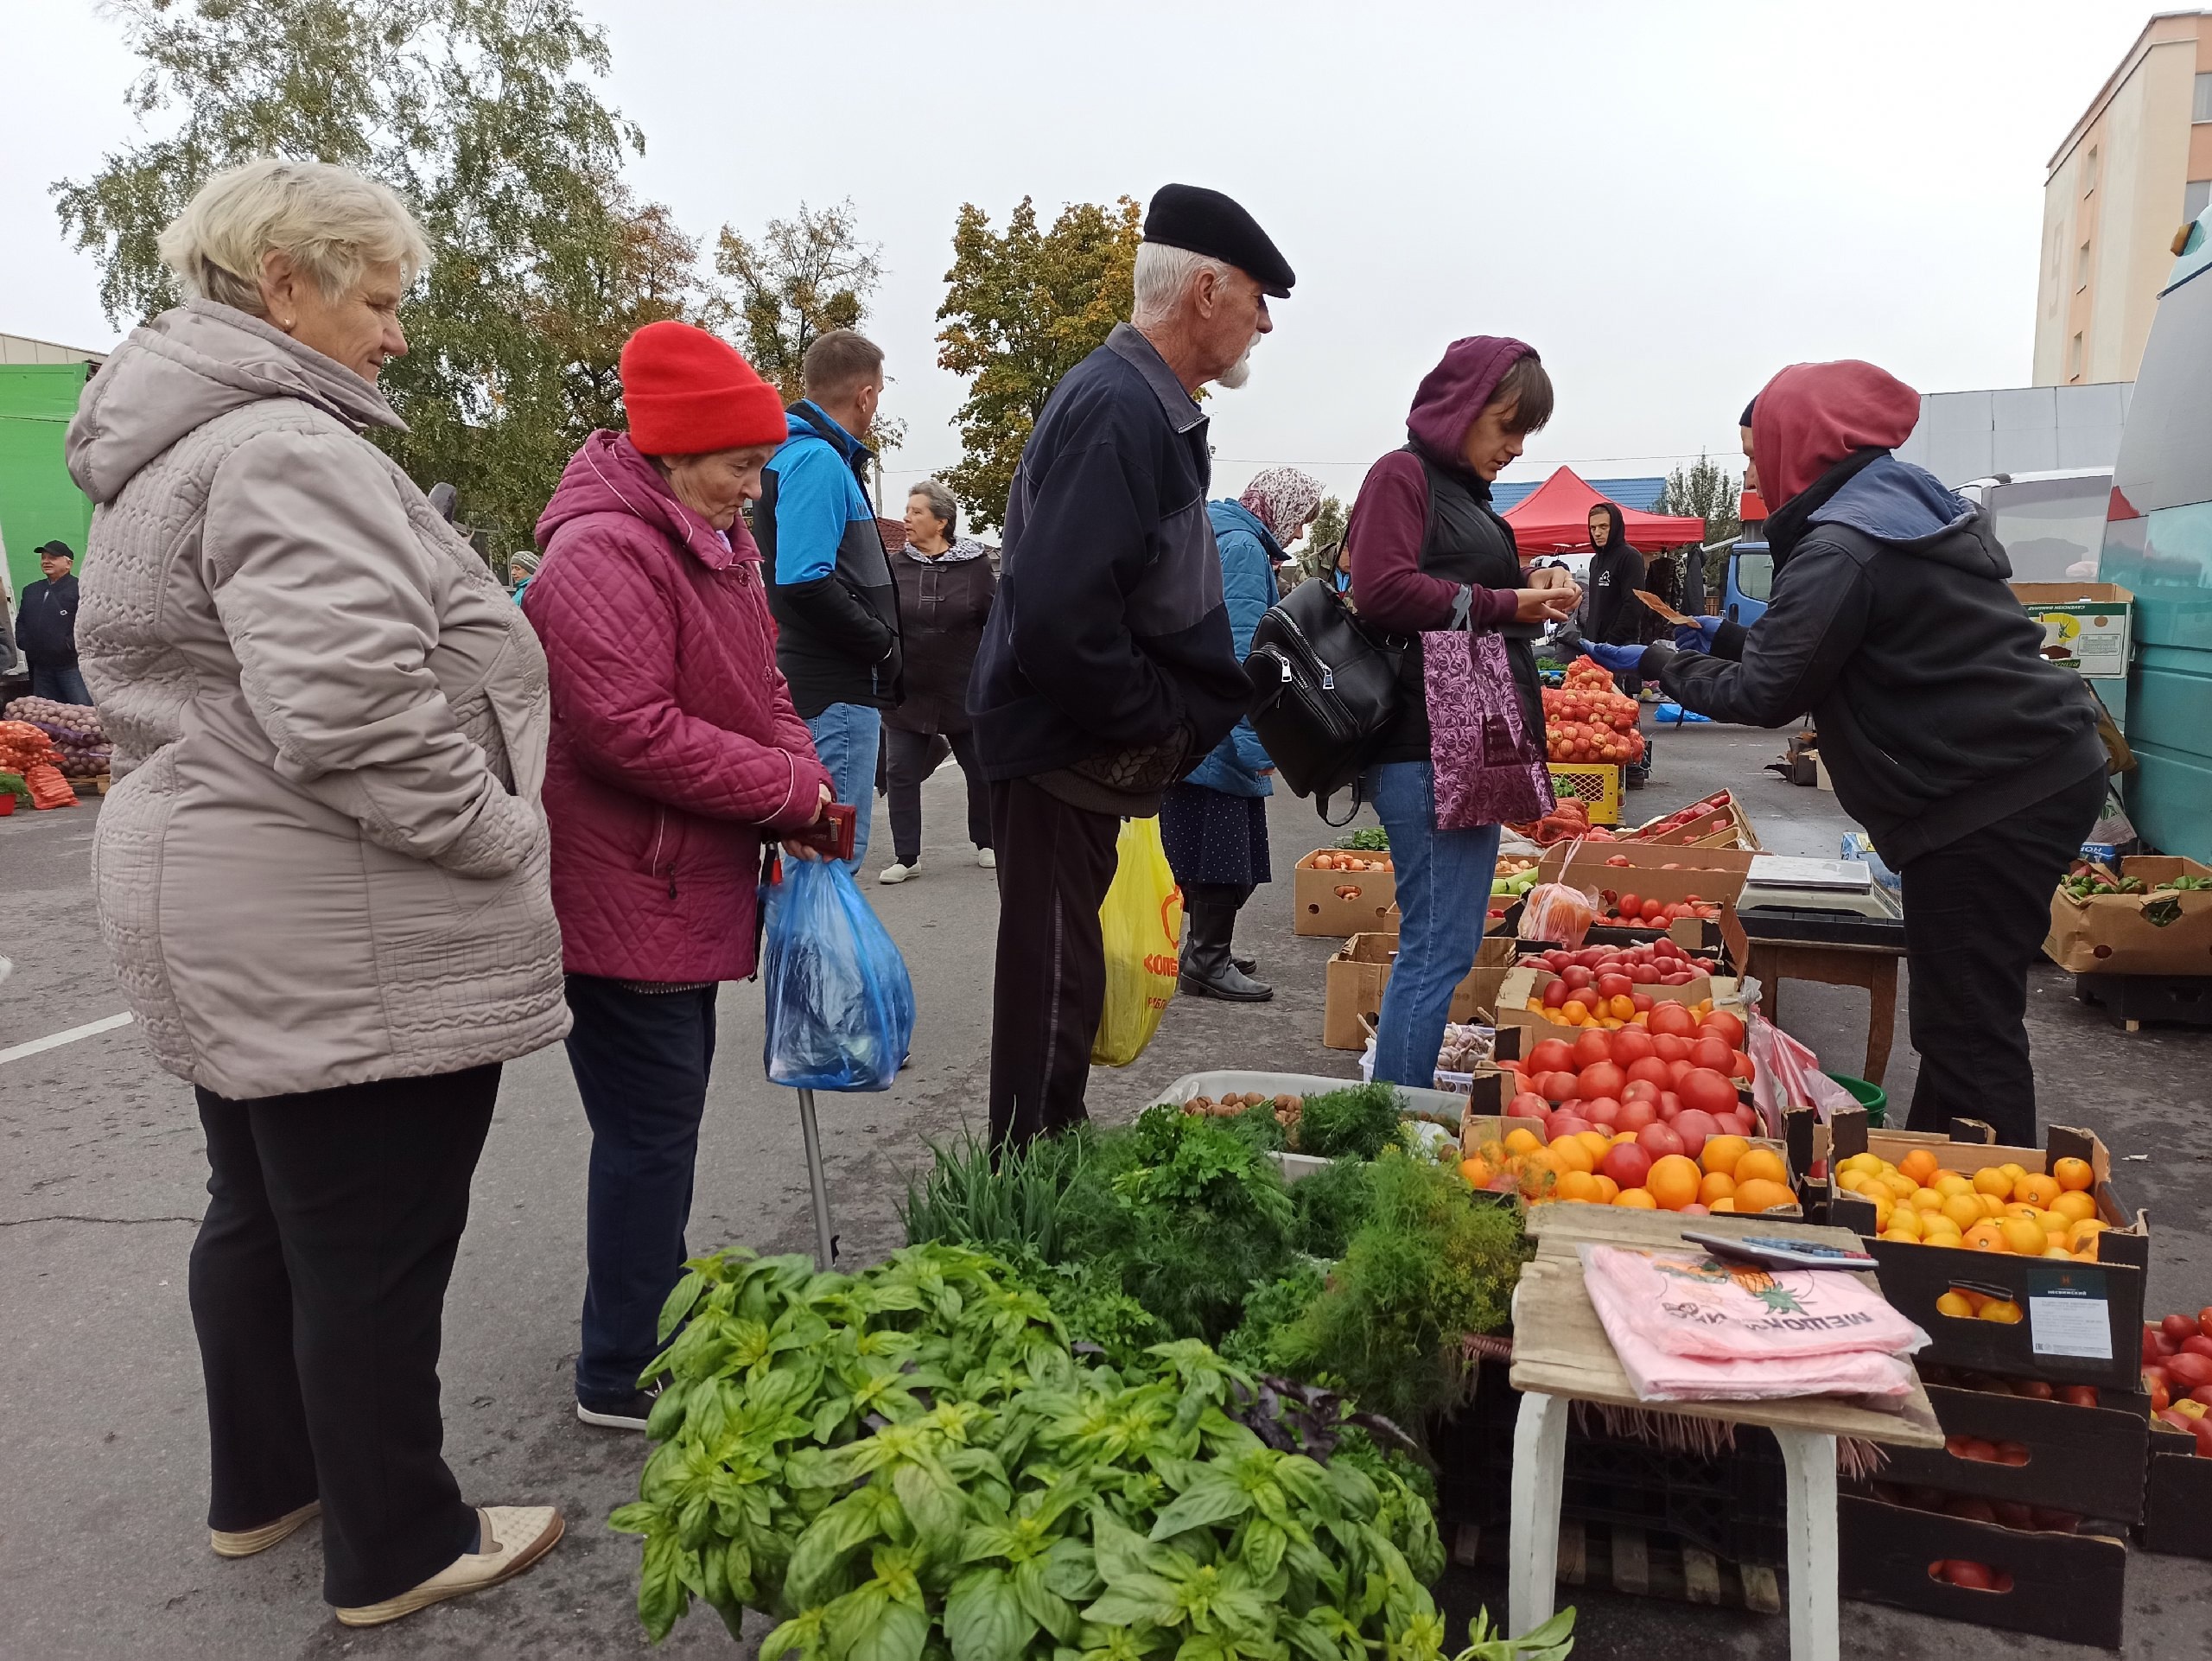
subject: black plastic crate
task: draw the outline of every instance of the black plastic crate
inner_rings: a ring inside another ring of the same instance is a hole
[[[2145,1022],[2179,1024],[2200,1027],[2212,1026],[2212,976],[2082,974],[2075,977],[2078,1000],[2102,1007],[2109,1021],[2133,1031]]]
[[[1580,1428],[1569,1421],[1561,1512],[1565,1519],[1662,1531],[1738,1565],[1777,1568],[1787,1562],[1786,1497],[1781,1453],[1769,1431],[1738,1425],[1733,1449],[1709,1457]],[[1440,1466],[1440,1506],[1446,1518],[1484,1527],[1502,1526],[1509,1516],[1513,1435],[1521,1396],[1510,1384],[1505,1364],[1485,1360],[1472,1403],[1431,1424],[1432,1447]]]

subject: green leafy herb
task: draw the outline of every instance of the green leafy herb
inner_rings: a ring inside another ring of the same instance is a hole
[[[971,1135],[948,1147],[930,1142],[932,1165],[918,1183],[911,1182],[899,1212],[910,1244],[935,1241],[957,1242],[1001,1253],[1031,1252],[1046,1263],[1059,1261],[1065,1244],[1061,1235],[1065,1195],[1078,1179],[1093,1147],[1090,1132],[1081,1128],[1070,1133],[1007,1146],[996,1153]]]
[[[639,1614],[656,1641],[701,1597],[735,1631],[747,1607],[778,1620],[759,1651],[766,1661],[1440,1661],[1444,1623],[1423,1583],[1443,1569],[1442,1548],[1421,1494],[1367,1445],[1332,1460],[1272,1446],[1238,1416],[1261,1403],[1261,1384],[1195,1341],[1160,1344],[1127,1371],[1072,1355],[1045,1301],[982,1253],[935,1244],[907,1249],[859,1276],[815,1273],[806,1260],[728,1253],[695,1261],[663,1312],[669,1345],[651,1366],[671,1378],[652,1415],[639,1500],[615,1512],[612,1526],[644,1536]]]
[[[1290,1187],[1294,1214],[1293,1239],[1297,1251],[1331,1262],[1342,1257],[1354,1232],[1373,1207],[1372,1165],[1360,1159],[1338,1159]]]
[[[1387,1084],[1366,1084],[1305,1098],[1299,1123],[1298,1149],[1302,1153],[1330,1159],[1343,1157],[1370,1160],[1397,1140],[1402,1104],[1397,1090]]]
[[[1277,1371],[1344,1389],[1362,1405],[1410,1427],[1456,1396],[1464,1382],[1457,1341],[1465,1333],[1497,1331],[1508,1322],[1511,1292],[1529,1251],[1517,1207],[1471,1205],[1464,1181],[1433,1161],[1393,1153],[1374,1162],[1371,1174],[1372,1206],[1319,1296],[1268,1346]]]
[[[1387,851],[1389,846],[1387,830],[1382,825],[1359,827],[1339,838],[1336,845],[1339,849],[1361,851]]]

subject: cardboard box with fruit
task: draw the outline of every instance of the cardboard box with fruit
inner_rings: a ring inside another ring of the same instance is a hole
[[[2110,1153],[2092,1132],[2050,1126],[2044,1150],[1867,1129],[1863,1112],[1837,1112],[1822,1148],[1830,1184],[1827,1220],[1866,1236],[1885,1297],[1932,1335],[1921,1362],[2002,1376],[2128,1390],[2135,1387],[2150,1239],[2147,1217],[2125,1209],[2112,1188]]]
[[[1294,870],[1294,934],[1340,938],[1381,928],[1395,905],[1395,867],[1387,849],[1370,851],[1332,848],[1314,850],[1300,860]]]
[[[1620,833],[1621,839],[1655,846],[1694,847],[1724,850],[1763,851],[1763,846],[1741,802],[1725,789],[1694,805]]]
[[[2177,976],[2212,976],[2212,868],[2183,856],[2138,856],[2120,860],[2118,870],[2082,865],[2054,891],[2044,952],[2056,964],[2070,973]]]
[[[2212,1306],[2194,1314],[2171,1314],[2145,1324],[2140,1350],[2142,1377],[2151,1416],[2141,1542],[2146,1550],[2159,1553],[2212,1559]]]
[[[1398,944],[1396,933],[1362,932],[1351,937],[1325,965],[1322,1043],[1332,1049],[1358,1051],[1365,1048],[1369,1028],[1378,1019],[1382,997],[1390,977]],[[1455,989],[1447,1017],[1452,1022],[1491,1021],[1502,983],[1510,971],[1516,953],[1512,940],[1491,937],[1478,945],[1475,966]]]

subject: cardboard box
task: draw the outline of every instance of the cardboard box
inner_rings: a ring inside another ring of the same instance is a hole
[[[1633,893],[1669,901],[1694,900],[1732,903],[1740,897],[1753,855],[1746,851],[1657,846],[1584,843],[1573,847],[1563,843],[1548,850],[1539,866],[1539,884],[1566,881],[1575,888]],[[1626,867],[1611,865],[1606,862],[1618,856],[1630,862]]]
[[[1764,851],[1741,801],[1728,791],[1724,805],[1691,823],[1664,832],[1655,829],[1664,815],[1624,836],[1624,839],[1657,845],[1736,848],[1755,852]]]
[[[2147,1216],[2124,1209],[2111,1188],[2111,1155],[2093,1131],[2049,1126],[2044,1149],[2012,1148],[1993,1142],[1868,1130],[1863,1111],[1838,1111],[1815,1145],[1826,1173],[1858,1151],[1871,1151],[1895,1164],[1916,1147],[1929,1147],[1945,1167],[1968,1175],[1980,1168],[2014,1161],[2035,1174],[2063,1157],[2083,1158],[2095,1174],[2090,1192],[2108,1229],[2098,1236],[2099,1262],[2084,1263],[1882,1239],[1873,1233],[1874,1206],[1856,1194],[1830,1187],[1827,1220],[1864,1235],[1885,1298],[1931,1335],[1932,1343],[1916,1358],[1923,1364],[1999,1375],[2133,1391],[2139,1387],[2140,1336],[2150,1247]],[[2028,1318],[2012,1325],[1951,1316],[1936,1309],[1936,1300],[1954,1287],[2018,1301]],[[2079,1312],[2098,1303],[2105,1311],[2101,1325]],[[1962,1119],[1959,1129],[1987,1130]]]
[[[2083,678],[2125,680],[2132,647],[2132,592],[2116,585],[2094,582],[2015,582],[2009,585],[2029,614],[2044,628],[2044,657],[2076,670]]]
[[[1322,1043],[1325,1047],[1358,1052],[1365,1049],[1369,1028],[1377,1018],[1397,949],[1396,933],[1363,932],[1353,935],[1325,965]],[[1455,990],[1447,1018],[1453,1022],[1491,1021],[1502,983],[1516,959],[1516,944],[1509,939],[1493,936],[1480,942],[1474,967]]]
[[[2030,1452],[2026,1464],[2017,1466],[1961,1458],[1946,1450],[1890,1447],[1880,1480],[2048,1508],[2133,1524],[2143,1519],[2145,1499],[2143,1477],[2149,1444],[2149,1397],[2132,1391],[2101,1392],[2099,1407],[2076,1406],[1924,1381],[1929,1398],[1945,1435],[2021,1444]]]
[[[1815,778],[1817,789],[1828,793],[1835,793],[1831,776],[1818,752],[1810,752],[1815,766]]]
[[[1880,1501],[1870,1495],[1847,1492],[1838,1496],[1839,1588],[1841,1597],[1896,1607],[1927,1615],[2116,1650],[2120,1646],[2125,1606],[2126,1543],[2107,1536],[2014,1530]],[[1955,1586],[1932,1578],[1930,1564],[1948,1558],[1982,1562],[2011,1576],[2011,1590],[2000,1593]]]
[[[2143,1521],[2137,1536],[2144,1550],[2155,1553],[2212,1560],[2212,1460],[2196,1455],[2194,1439],[2155,1419],[2150,1422]]]
[[[2094,895],[2082,901],[2068,894],[2063,886],[2054,890],[2044,953],[2062,969],[2072,973],[2212,976],[2212,890]],[[2134,856],[2120,861],[2119,875],[2140,878],[2147,890],[2155,890],[2158,882],[2183,875],[2212,876],[2212,868],[2184,856]]]
[[[1324,848],[1300,858],[1294,870],[1294,934],[1341,938],[1376,929],[1395,905],[1395,874],[1388,870],[1341,871],[1315,869],[1313,862],[1322,854],[1352,853],[1360,857],[1381,857],[1382,854]],[[1352,892],[1339,895],[1340,888]]]
[[[1546,1037],[1563,1037],[1572,1043],[1575,1029],[1556,1024],[1527,1006],[1557,977],[1548,969],[1514,967],[1503,976],[1496,993],[1495,1023],[1502,1034],[1507,1028],[1518,1028],[1529,1034],[1523,1047],[1530,1047]],[[1673,986],[1649,984],[1636,989],[1656,1001],[1695,1004],[1710,996],[1714,1007],[1748,1018],[1739,996],[1739,981],[1728,976],[1698,976],[1687,983]]]

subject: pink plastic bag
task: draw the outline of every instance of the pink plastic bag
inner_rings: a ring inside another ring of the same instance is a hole
[[[1553,943],[1569,950],[1580,948],[1596,917],[1599,902],[1597,893],[1572,887],[1567,880],[1574,856],[1583,846],[1579,841],[1570,845],[1564,857],[1558,881],[1534,887],[1525,898],[1517,932],[1520,940]]]
[[[1753,1011],[1747,1021],[1745,1050],[1754,1062],[1753,1097],[1756,1108],[1771,1135],[1779,1135],[1784,1112],[1790,1108],[1808,1105],[1815,1109],[1821,1122],[1827,1123],[1837,1109],[1853,1106],[1855,1099],[1821,1070],[1815,1053]]]

